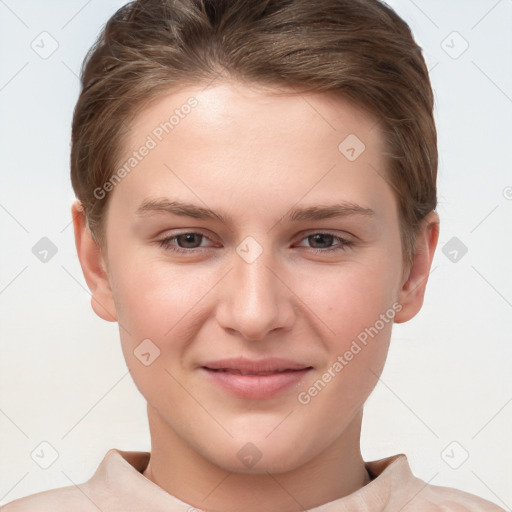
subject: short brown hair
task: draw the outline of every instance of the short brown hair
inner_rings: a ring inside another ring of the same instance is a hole
[[[437,137],[433,113],[433,95],[427,69],[420,47],[415,43],[409,27],[390,7],[378,0],[137,0],[124,5],[108,21],[84,60],[81,72],[82,89],[72,117],[71,178],[73,188],[83,207],[91,232],[100,245],[104,244],[104,220],[108,198],[98,200],[94,191],[105,184],[115,172],[126,127],[136,114],[151,100],[177,87],[207,83],[218,76],[266,86],[291,86],[302,92],[329,92],[344,98],[373,115],[379,121],[387,149],[387,181],[394,190],[398,201],[404,262],[410,263],[413,254],[416,229],[423,218],[436,207]]]

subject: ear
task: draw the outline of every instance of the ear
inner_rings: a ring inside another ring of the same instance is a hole
[[[76,200],[71,207],[71,211],[74,228],[75,244],[77,253],[84,276],[91,293],[91,305],[95,313],[103,319],[112,322],[117,321],[117,314],[110,283],[108,278],[107,267],[98,244],[94,239],[87,224],[84,212],[80,201]]]
[[[399,323],[406,322],[415,316],[420,310],[423,304],[424,295],[435,250],[437,245],[439,233],[439,218],[436,212],[432,211],[423,219],[417,233],[414,253],[408,274],[403,282],[398,295],[397,301],[402,305],[402,309],[395,316],[394,322]]]

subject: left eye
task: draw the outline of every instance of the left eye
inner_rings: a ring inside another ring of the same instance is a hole
[[[325,243],[329,244],[336,240],[340,243],[336,246],[324,248],[320,248],[312,247],[313,250],[317,252],[326,252],[344,250],[349,247],[353,245],[353,242],[338,236],[328,233],[317,232],[317,233],[310,234],[305,237],[304,240],[308,240],[311,244],[311,240],[313,240],[315,244],[320,242],[320,244]]]
[[[201,243],[203,239],[208,239],[205,235],[195,232],[188,232],[166,237],[158,242],[160,246],[168,250],[180,253],[188,253],[192,252],[196,249],[201,248]],[[316,232],[305,236],[302,240],[308,240],[310,243],[323,245],[326,244],[330,247],[310,247],[313,251],[321,253],[344,250],[353,245],[352,241],[343,238],[329,233],[320,232]],[[338,245],[330,246],[334,241],[338,241]],[[178,245],[173,244],[176,241]]]

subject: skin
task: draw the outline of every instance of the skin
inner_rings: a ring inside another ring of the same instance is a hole
[[[78,201],[72,207],[77,253],[92,296],[92,308],[102,319],[119,322],[123,352],[132,377],[147,402],[152,445],[150,462],[143,474],[171,494],[197,508],[215,511],[295,511],[312,508],[352,493],[370,481],[359,449],[363,404],[375,386],[387,356],[392,326],[390,321],[308,404],[300,404],[297,394],[308,390],[349,348],[353,340],[395,304],[400,307],[393,321],[406,322],[420,310],[438,236],[438,216],[432,211],[420,226],[412,266],[403,268],[397,202],[387,181],[380,128],[374,120],[345,101],[317,93],[302,95],[218,80],[213,86],[176,89],[152,102],[133,122],[124,149],[126,157],[142,145],[154,128],[193,95],[199,103],[110,193],[106,221],[106,246],[101,251],[89,232]],[[197,368],[201,362],[242,355],[249,358],[286,357],[313,367],[303,382],[269,399],[253,400],[238,398],[211,383]],[[143,216],[134,214],[144,198],[169,197],[221,212],[232,219],[228,224],[159,212]],[[345,200],[375,211],[372,216],[354,214],[336,218],[295,222],[280,219],[292,208],[340,202]],[[355,161],[349,161],[337,147],[348,134],[355,134],[367,146]],[[160,349],[160,355],[147,367],[133,354],[137,346],[148,337]],[[235,250],[248,235],[255,239],[264,252],[249,264]],[[250,441],[262,456],[253,467],[245,466],[236,454]],[[205,236],[175,239],[170,245],[190,252],[181,255],[157,244],[160,239],[189,232]],[[354,242],[343,247],[338,239],[309,236],[324,232]],[[325,253],[330,247],[342,247],[338,252]]]

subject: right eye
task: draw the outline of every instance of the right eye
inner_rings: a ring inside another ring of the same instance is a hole
[[[165,249],[174,252],[180,253],[182,254],[196,252],[195,249],[201,248],[201,241],[208,238],[204,234],[196,232],[183,232],[181,233],[166,237],[158,241],[158,244]],[[200,246],[197,246],[198,242]],[[174,242],[178,244],[177,246]]]

